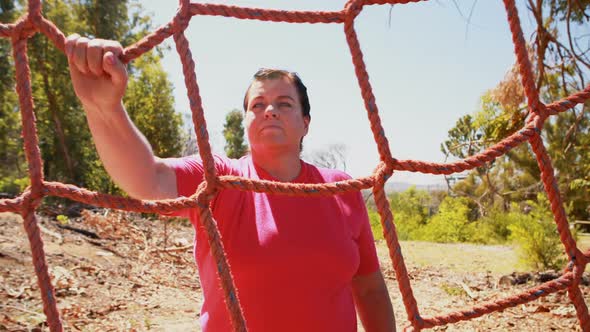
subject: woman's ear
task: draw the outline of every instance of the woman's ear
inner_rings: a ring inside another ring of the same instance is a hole
[[[311,118],[308,114],[307,116],[304,116],[303,119],[304,121],[305,135],[307,135],[309,129],[310,121],[311,123]]]

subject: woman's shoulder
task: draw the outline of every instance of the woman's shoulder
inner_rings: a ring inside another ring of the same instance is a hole
[[[309,177],[307,182],[312,183],[331,183],[349,180],[353,178],[349,174],[342,170],[319,167],[311,164],[307,164],[308,170],[308,177]],[[346,204],[353,204],[352,206],[360,207],[364,207],[364,202],[360,191],[352,191],[339,195],[333,197],[340,197],[336,199],[341,202],[346,202]]]
[[[244,167],[247,167],[247,163],[248,156],[245,156],[239,159],[230,158],[220,154],[213,153],[212,156],[216,171],[220,175],[227,175],[242,176]],[[200,155],[196,154],[177,158],[175,158],[174,164],[177,168],[180,167],[188,169],[197,172],[204,172],[204,164]]]

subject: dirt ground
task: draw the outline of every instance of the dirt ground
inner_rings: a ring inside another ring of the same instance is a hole
[[[127,213],[103,210],[93,212],[85,211],[79,219],[40,217],[46,253],[66,331],[200,331],[198,324],[199,309],[202,301],[200,286],[192,256],[193,228],[187,222],[149,220]],[[515,254],[511,248],[502,246],[484,246],[409,242],[402,245],[415,296],[422,315],[426,317],[449,312],[517,293],[535,285],[533,281],[517,286],[499,284],[500,277],[514,267]],[[8,213],[0,213],[0,331],[46,331],[45,318],[31,259],[28,241],[19,216]],[[535,301],[470,321],[434,328],[440,331],[580,331],[575,311],[564,291]],[[379,242],[378,251],[394,307],[399,331],[407,324],[407,318],[385,245]],[[453,259],[447,262],[430,256],[435,253]],[[590,287],[582,286],[585,299],[590,298]],[[503,264],[488,264],[499,261]]]

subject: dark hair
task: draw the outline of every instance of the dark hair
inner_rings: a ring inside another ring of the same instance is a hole
[[[251,87],[253,83],[257,81],[261,81],[271,79],[286,78],[295,86],[297,93],[301,103],[302,112],[303,116],[310,117],[310,104],[306,86],[302,82],[300,78],[297,73],[279,69],[265,68],[261,68],[254,74],[253,79],[246,91],[243,104],[244,111],[247,111],[247,105],[249,96],[249,92]]]

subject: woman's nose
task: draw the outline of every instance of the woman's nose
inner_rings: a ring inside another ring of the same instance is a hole
[[[271,104],[269,104],[265,110],[265,118],[278,118],[278,113],[274,106]]]

